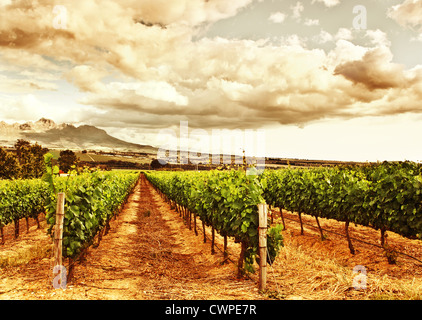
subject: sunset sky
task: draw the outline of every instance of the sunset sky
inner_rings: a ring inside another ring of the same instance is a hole
[[[160,146],[163,142],[162,130],[171,129],[178,134],[180,122],[187,122],[190,130],[202,129],[210,135],[218,129],[264,130],[266,155],[293,158],[368,161],[387,160],[422,160],[422,0],[182,0],[68,0],[58,1],[0,0],[0,121],[15,122],[36,121],[42,117],[51,119],[58,123],[89,124],[103,129],[113,136],[132,142]]]

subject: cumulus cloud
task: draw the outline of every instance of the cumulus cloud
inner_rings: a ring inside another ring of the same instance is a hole
[[[335,37],[338,41],[338,39],[351,40],[353,39],[353,35],[351,30],[347,28],[340,28],[336,34]]]
[[[282,23],[284,22],[286,18],[286,14],[285,14],[281,12],[275,12],[270,15],[268,19],[272,22],[275,23]]]
[[[388,38],[386,33],[378,29],[376,30],[367,30],[366,32],[366,36],[369,37],[372,44],[372,45],[379,46],[384,46],[388,47],[391,46],[391,42]]]
[[[404,68],[403,66],[392,62],[392,56],[391,51],[383,47],[378,47],[378,48],[368,51],[361,60],[351,61],[345,63],[337,66],[335,70],[335,75],[342,75],[347,79],[356,84],[361,84],[370,90],[381,89],[386,89],[403,87],[405,85]]]
[[[339,40],[345,40],[349,41],[353,40],[353,35],[352,30],[345,28],[340,28],[337,32],[336,34],[332,34],[323,29],[321,29],[320,33],[312,38],[314,41],[322,44],[330,42],[335,42]]]
[[[422,33],[422,0],[405,0],[403,3],[393,6],[388,10],[388,16],[393,19],[402,26],[407,27],[412,27],[417,29]]]
[[[322,44],[333,41],[336,38],[328,32],[324,30],[321,30],[319,35],[315,37],[314,36],[315,41]]]

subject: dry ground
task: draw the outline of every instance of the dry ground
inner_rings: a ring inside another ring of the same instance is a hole
[[[325,232],[327,239],[322,242],[317,229],[305,225],[305,234],[300,236],[300,227],[295,214],[284,212],[287,228],[283,232],[285,244],[274,264],[268,269],[268,289],[264,294],[257,291],[257,274],[238,280],[236,264],[229,262],[223,263],[223,255],[218,249],[213,256],[210,251],[210,241],[204,244],[199,222],[198,227],[199,235],[188,229],[179,216],[159,195],[143,177],[121,213],[111,221],[111,229],[97,248],[90,248],[84,260],[75,265],[74,277],[67,285],[67,290],[53,289],[52,284],[51,241],[47,235],[44,222],[42,231],[33,226],[28,234],[24,232],[18,240],[8,240],[0,249],[0,286],[0,299],[221,299],[422,299],[422,263],[402,255],[398,256],[396,265],[388,264],[382,249],[354,240],[356,255],[350,254],[345,238],[336,234]],[[389,232],[388,240],[390,245],[422,260],[422,245],[420,241],[406,239]],[[377,230],[351,225],[350,230],[352,238],[377,244],[379,236]],[[357,290],[353,289],[353,268],[357,265],[365,266],[367,274],[367,290]],[[335,221],[320,219],[323,228],[344,234],[344,224]],[[229,241],[230,259],[236,262],[240,251],[239,244]],[[303,216],[304,222],[317,226],[312,217]],[[223,239],[217,235],[217,245],[222,248]],[[210,238],[210,229],[205,232]],[[276,209],[276,221],[279,213]]]

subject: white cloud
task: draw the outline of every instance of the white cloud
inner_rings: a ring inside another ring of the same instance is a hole
[[[75,67],[70,71],[65,74],[66,77],[69,82],[73,82],[80,90],[90,92],[96,92],[104,90],[104,86],[101,82],[101,79],[107,75],[106,71],[99,68],[95,68],[92,66],[84,65],[80,65]]]
[[[321,30],[319,34],[313,38],[314,41],[323,44],[329,42],[340,40],[345,40],[350,41],[353,39],[353,35],[351,30],[346,28],[340,28],[335,35],[334,35],[330,33],[325,30]]]
[[[304,10],[305,9],[303,5],[299,0],[295,5],[290,7],[292,11],[292,16],[294,19],[299,21],[301,18],[302,13]]]
[[[16,122],[29,121],[42,118],[49,114],[56,114],[55,110],[56,106],[51,106],[43,102],[33,94],[23,94],[16,97],[8,95],[0,96],[0,118],[11,120],[12,122]],[[66,110],[62,110],[62,114],[67,113]]]
[[[339,4],[340,4],[340,0],[312,0],[312,4],[316,3],[317,2],[323,3],[325,6],[329,7],[333,7]]]
[[[422,42],[422,33],[418,35],[419,36],[413,37],[411,38],[410,41],[415,42]]]
[[[367,30],[366,32],[366,36],[370,38],[371,43],[376,46],[390,46],[391,44],[391,42],[389,41],[386,33],[378,29],[376,30]]]
[[[304,23],[307,26],[318,26],[320,23],[318,19],[311,19],[307,18]]]
[[[147,81],[143,82],[139,81],[134,81],[130,82],[112,82],[101,87],[101,90],[95,91],[81,102],[87,104],[95,104],[107,106],[107,108],[114,107],[122,109],[127,109],[151,112],[162,113],[159,107],[166,108],[169,106],[180,107],[187,106],[189,101],[187,97],[179,93],[173,85],[163,81]],[[157,110],[153,111],[156,106]],[[106,101],[112,101],[110,103]]]
[[[419,31],[422,32],[422,0],[405,0],[402,4],[396,5],[391,7],[388,11],[387,15],[394,20],[399,24],[405,27],[410,27],[419,28]]]
[[[0,7],[10,5],[12,2],[12,0],[0,0]]]
[[[335,37],[338,41],[340,39],[349,40],[349,41],[353,39],[353,35],[351,30],[346,28],[340,28],[336,34]]]
[[[369,49],[365,47],[353,44],[352,42],[342,39],[336,40],[336,46],[333,50],[329,52],[327,56],[329,65],[334,65],[334,66],[345,63],[349,61],[359,60],[362,59],[365,54]]]
[[[285,14],[281,12],[274,12],[276,13],[272,13],[269,18],[269,21],[272,21],[274,23],[282,23],[284,22],[286,18],[286,14]]]
[[[174,24],[179,24],[198,25],[205,22],[213,22],[233,16],[241,9],[252,3],[252,0],[234,0],[230,1],[222,0],[207,1],[199,0],[145,0],[141,1],[133,0],[122,0],[122,6],[134,9],[138,14],[140,19],[147,23],[161,23],[165,25]]]
[[[320,34],[314,38],[316,42],[323,44],[329,42],[333,41],[334,39],[334,37],[328,32],[324,30],[321,30]]]

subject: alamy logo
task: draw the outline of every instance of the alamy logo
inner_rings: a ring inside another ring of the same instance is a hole
[[[66,289],[67,281],[67,271],[65,266],[60,265],[56,265],[53,269],[53,274],[58,274],[54,277],[53,282],[53,287],[56,289]]]
[[[55,5],[53,9],[53,13],[55,16],[53,20],[53,28],[56,29],[67,29],[67,10],[65,6],[61,5]]]
[[[354,267],[353,272],[354,274],[358,274],[354,277],[353,282],[353,288],[356,290],[363,290],[367,289],[367,272],[365,267],[361,265],[358,265]]]
[[[367,28],[367,10],[365,6],[363,5],[356,5],[353,9],[353,13],[357,15],[355,17],[353,20],[353,28],[357,29],[358,30],[366,30]]]
[[[265,164],[265,130],[244,130],[236,129],[232,130],[224,129],[213,129],[210,135],[205,129],[195,129],[189,132],[188,121],[181,121],[180,124],[179,136],[175,130],[169,129],[164,129],[159,132],[159,139],[164,142],[158,150],[157,158],[163,166],[167,163],[188,164],[212,164],[216,165],[225,164],[232,164],[232,157],[234,157],[234,164],[242,166],[245,156],[247,165],[255,165],[256,170],[253,174],[260,174],[264,170]]]

